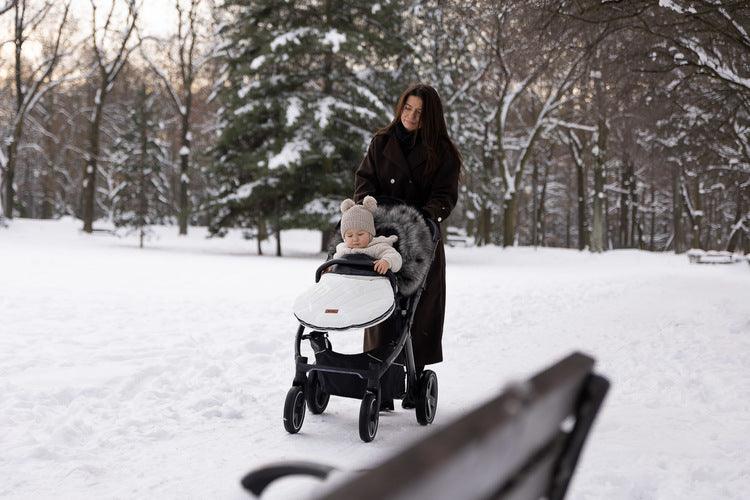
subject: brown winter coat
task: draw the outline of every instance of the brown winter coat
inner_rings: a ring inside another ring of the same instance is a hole
[[[426,178],[426,149],[420,141],[405,158],[397,139],[391,134],[379,134],[374,137],[366,155],[356,173],[354,200],[358,202],[368,195],[398,198],[415,207],[424,210],[437,222],[441,222],[449,216],[457,201],[459,169],[453,156],[446,151],[438,151],[439,165],[430,179]],[[437,248],[434,260],[427,277],[427,283],[416,311],[412,331],[412,337],[416,366],[442,362],[442,338],[445,307],[445,256],[442,238]],[[365,330],[364,350],[369,350],[386,343],[395,336],[392,323],[388,321]]]

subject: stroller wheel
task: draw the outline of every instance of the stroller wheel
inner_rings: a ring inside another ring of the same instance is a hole
[[[305,392],[305,397],[308,409],[310,410],[312,414],[321,414],[326,408],[330,398],[330,395],[323,390],[320,377],[317,372],[312,372],[308,377]]]
[[[296,386],[290,388],[287,394],[284,406],[283,419],[286,431],[293,434],[298,432],[301,428],[304,420],[305,412],[305,398],[303,388]]]
[[[359,419],[359,434],[361,439],[365,442],[371,442],[374,438],[377,432],[379,420],[379,399],[376,394],[375,394],[367,390],[361,404]]]
[[[430,370],[425,370],[422,374],[418,383],[416,403],[416,416],[417,420],[420,425],[427,425],[433,422],[437,408],[438,396],[438,386],[436,374]]]

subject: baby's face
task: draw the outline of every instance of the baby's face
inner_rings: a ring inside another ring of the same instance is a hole
[[[361,230],[354,230],[350,229],[345,232],[344,237],[344,242],[348,248],[365,248],[370,242],[372,238],[369,232]]]

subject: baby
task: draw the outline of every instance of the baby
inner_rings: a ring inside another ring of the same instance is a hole
[[[345,199],[341,204],[342,217],[341,222],[341,233],[344,241],[337,245],[333,258],[338,258],[346,254],[361,253],[376,259],[374,263],[374,270],[380,274],[385,274],[389,268],[394,272],[399,271],[402,265],[402,257],[392,246],[398,238],[397,236],[375,236],[374,222],[372,213],[377,206],[377,201],[371,196],[365,196],[362,205],[356,205],[352,199]]]

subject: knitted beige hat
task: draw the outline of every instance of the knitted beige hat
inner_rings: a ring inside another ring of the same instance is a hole
[[[341,234],[343,238],[346,231],[350,229],[357,230],[363,230],[369,232],[374,238],[375,234],[375,228],[372,214],[377,206],[377,202],[375,198],[371,196],[366,196],[363,201],[362,205],[356,205],[354,201],[350,199],[344,200],[341,204],[342,217],[341,220]]]

